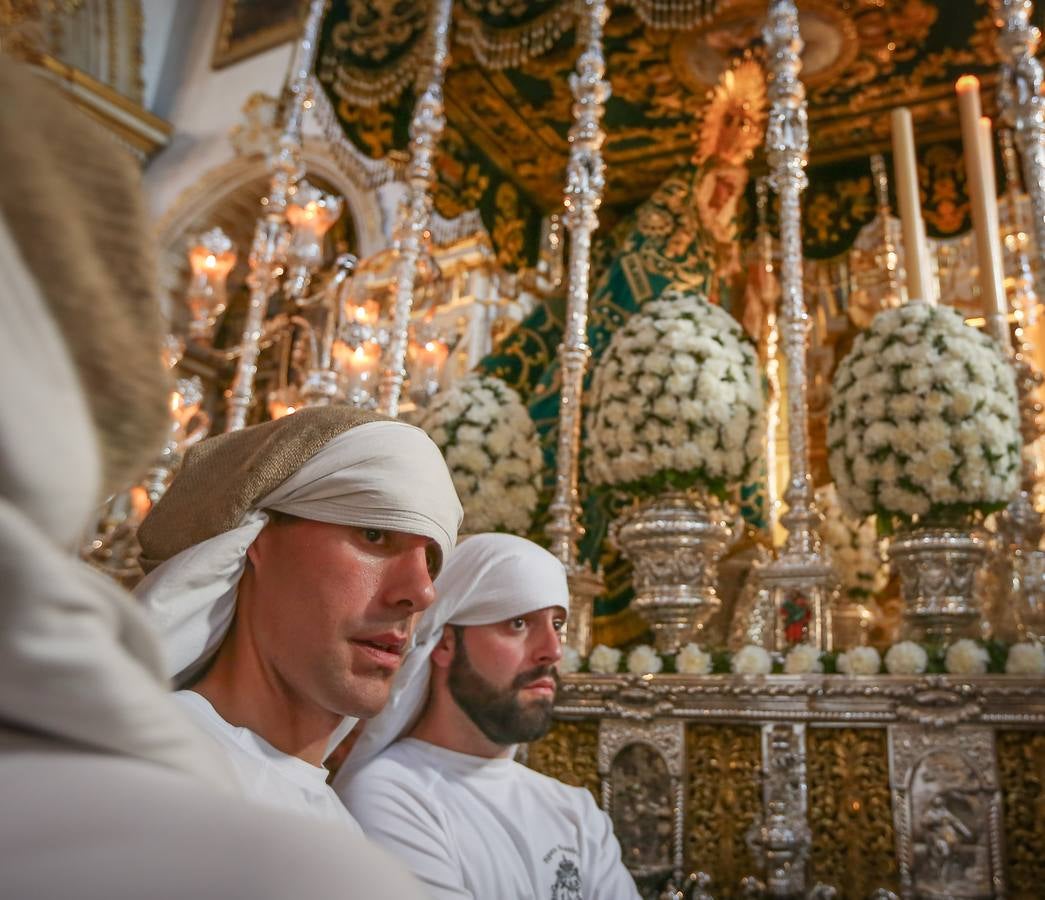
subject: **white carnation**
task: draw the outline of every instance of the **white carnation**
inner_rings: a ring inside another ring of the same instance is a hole
[[[731,661],[731,670],[737,674],[755,674],[762,675],[770,673],[772,668],[772,661],[768,652],[763,648],[753,645],[746,645],[734,654]]]
[[[885,665],[887,670],[890,674],[903,675],[920,674],[926,671],[928,663],[928,655],[924,648],[912,641],[902,641],[890,647],[885,656]]]
[[[1015,644],[1010,648],[1006,662],[1006,672],[1010,674],[1045,674],[1045,650],[1040,643],[1023,642]]]
[[[600,644],[594,647],[589,656],[588,662],[590,671],[594,673],[605,674],[617,673],[623,651]]]
[[[987,671],[989,656],[987,650],[980,644],[970,639],[965,638],[957,641],[948,648],[945,658],[945,667],[949,673],[963,675],[983,674]]]
[[[581,666],[581,658],[580,654],[574,647],[564,646],[562,649],[562,656],[558,666],[558,670],[560,674],[570,674],[578,672]]]
[[[687,643],[676,655],[675,663],[676,671],[685,674],[705,675],[710,673],[712,662],[711,655],[703,650],[696,643]]]
[[[838,671],[842,674],[854,676],[865,675],[874,675],[879,673],[881,668],[881,658],[879,653],[874,647],[866,646],[856,647],[839,654],[836,663]]]
[[[640,645],[632,650],[627,657],[627,669],[630,673],[642,675],[659,673],[663,667],[663,661],[657,652],[650,645]]]
[[[823,671],[823,665],[821,659],[821,651],[813,645],[801,644],[792,647],[785,657],[784,670],[786,674],[798,674],[819,673]]]

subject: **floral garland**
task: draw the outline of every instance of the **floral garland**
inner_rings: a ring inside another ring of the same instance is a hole
[[[473,374],[465,377],[435,396],[418,421],[443,453],[464,510],[463,533],[502,531],[525,533],[529,528],[537,506],[542,462],[540,447],[532,419],[516,392],[494,376]]]
[[[919,520],[942,521],[1003,508],[1017,488],[1021,440],[1014,374],[993,339],[966,324],[954,309],[917,302],[879,313],[867,331],[859,335],[835,374],[828,423],[829,466],[845,513],[860,518],[876,513],[882,525]]]
[[[763,449],[763,390],[754,346],[731,315],[694,293],[673,289],[664,292],[659,299],[648,303],[615,333],[593,373],[587,422],[588,471],[593,484],[613,486],[641,499],[671,489],[682,490],[699,485],[724,498],[728,487],[743,482],[754,471]]]
[[[960,639],[948,645],[923,645],[908,640],[891,645],[883,657],[875,647],[860,646],[841,652],[822,651],[809,644],[794,645],[785,656],[754,645],[747,645],[735,652],[706,650],[693,643],[687,644],[675,654],[661,654],[649,645],[638,645],[626,655],[619,649],[599,644],[585,660],[572,648],[565,648],[559,669],[562,674],[578,673],[607,674],[627,673],[637,675],[668,673],[699,675],[731,673],[757,675],[785,674],[792,675],[823,673],[849,676],[896,675],[915,675],[929,672],[962,675],[1001,673],[1024,675],[1045,675],[1045,646],[1037,642],[1023,642],[1007,645],[1001,642]]]
[[[824,515],[821,535],[840,576],[842,590],[847,597],[859,601],[870,599],[886,587],[889,575],[880,547],[881,539],[877,532],[874,517],[868,516],[861,521],[845,515],[838,500],[837,491],[832,483],[817,490],[816,495],[817,506]]]

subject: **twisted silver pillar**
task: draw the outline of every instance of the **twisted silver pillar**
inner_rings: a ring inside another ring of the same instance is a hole
[[[566,566],[571,585],[571,605],[567,642],[584,654],[591,647],[591,603],[602,586],[589,568],[578,566],[577,542],[582,533],[577,485],[582,412],[583,382],[590,350],[586,343],[592,235],[598,226],[597,214],[602,198],[605,165],[600,151],[605,138],[601,120],[611,87],[605,77],[602,35],[608,12],[605,0],[582,0],[578,33],[583,49],[569,83],[574,97],[574,121],[568,134],[571,147],[564,200],[566,227],[570,235],[566,318],[563,341],[559,347],[561,387],[554,497],[549,509],[551,520],[547,530],[553,552]]]
[[[1043,69],[1036,55],[1041,36],[1039,29],[1031,24],[1034,4],[1029,0],[998,0],[995,10],[995,19],[999,29],[997,43],[1002,64],[1002,76],[999,84],[998,103],[1006,123],[1014,129],[1016,143],[1022,158],[1025,188],[1030,198],[1037,259],[1037,294],[1045,297],[1045,99],[1042,95]]]
[[[409,324],[421,248],[431,215],[431,189],[434,178],[434,158],[437,145],[445,127],[443,84],[449,60],[449,36],[452,0],[437,0],[432,4],[429,37],[432,55],[427,72],[427,81],[417,102],[410,126],[411,155],[406,174],[407,188],[406,213],[396,237],[398,255],[393,323],[386,365],[379,388],[379,410],[390,416],[397,416],[405,373],[404,369],[409,337]]]
[[[793,0],[772,0],[763,33],[770,77],[768,93],[771,103],[766,138],[770,183],[780,200],[781,287],[780,332],[787,369],[786,395],[788,415],[789,480],[784,496],[788,509],[780,518],[788,533],[779,557],[759,572],[759,584],[771,594],[777,614],[776,641],[778,648],[787,643],[783,626],[785,608],[807,608],[808,620],[802,640],[828,650],[832,645],[829,605],[834,596],[838,581],[822,553],[818,529],[820,517],[814,505],[808,443],[807,348],[810,321],[804,299],[800,207],[800,195],[809,183],[805,171],[808,148],[808,127],[805,91],[799,77],[803,42],[800,36],[797,11]]]
[[[319,33],[327,0],[310,0],[304,30],[297,47],[284,98],[285,104],[281,133],[270,161],[271,177],[268,194],[262,202],[263,214],[257,222],[249,259],[249,304],[240,346],[236,373],[227,395],[226,433],[244,428],[252,399],[263,324],[269,299],[276,291],[286,258],[289,236],[286,224],[286,208],[291,190],[303,173],[301,158],[302,126],[304,114],[311,101],[311,74],[315,61]]]

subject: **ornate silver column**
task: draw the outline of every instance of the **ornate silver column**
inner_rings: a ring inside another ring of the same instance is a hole
[[[416,105],[410,126],[411,154],[406,174],[407,187],[406,214],[396,237],[399,256],[396,267],[396,286],[392,333],[379,389],[379,410],[390,416],[397,416],[401,392],[405,376],[404,367],[408,342],[409,321],[413,303],[418,262],[425,233],[431,218],[431,187],[434,176],[434,158],[437,144],[445,127],[443,99],[443,84],[449,60],[449,36],[452,0],[437,0],[433,3],[429,35],[432,54],[425,84]]]
[[[1006,639],[1038,635],[1042,623],[1038,612],[1042,568],[1045,563],[1045,553],[1039,549],[1045,530],[1045,523],[1033,504],[1040,476],[1038,457],[1033,446],[1042,434],[1042,404],[1038,395],[1044,376],[1033,364],[1034,347],[1029,341],[1027,329],[1035,320],[1038,301],[1033,282],[1033,274],[1026,250],[1027,241],[1020,215],[1021,186],[1018,160],[1011,129],[1001,129],[999,133],[1005,175],[1006,197],[1005,219],[1002,223],[1006,270],[1014,285],[1009,300],[1015,319],[1012,362],[1016,375],[1023,444],[1020,491],[997,520],[1001,544],[995,564],[1002,584],[1012,589],[998,596],[984,598],[984,611],[994,637]]]
[[[808,147],[807,111],[804,88],[799,78],[803,42],[800,36],[797,11],[793,0],[772,0],[763,34],[770,76],[768,92],[771,103],[766,138],[770,183],[780,200],[781,288],[780,329],[787,370],[786,392],[788,416],[789,480],[784,495],[788,508],[780,520],[789,533],[778,558],[759,571],[759,585],[771,594],[777,614],[776,646],[785,644],[784,616],[807,614],[808,622],[801,640],[829,650],[832,645],[829,607],[837,591],[837,578],[822,553],[818,530],[820,516],[814,505],[808,446],[807,347],[810,322],[803,296],[800,195],[809,182],[805,172]]]
[[[577,542],[582,533],[577,487],[584,376],[591,348],[586,344],[592,235],[598,226],[597,212],[602,198],[605,165],[600,151],[606,135],[601,126],[605,103],[611,92],[606,79],[602,43],[602,28],[609,14],[605,0],[581,0],[578,33],[583,49],[569,83],[575,100],[569,140],[571,147],[564,200],[566,227],[570,235],[566,318],[563,342],[559,347],[561,387],[554,497],[549,509],[551,519],[547,532],[551,540],[551,550],[566,566],[570,581],[571,603],[566,642],[584,655],[591,649],[592,601],[603,585],[590,567],[577,563]]]
[[[226,433],[244,428],[252,399],[262,327],[269,299],[276,291],[286,258],[289,236],[286,221],[286,210],[291,189],[304,172],[301,162],[302,121],[305,111],[311,104],[311,77],[326,0],[310,0],[304,31],[296,49],[294,61],[285,94],[284,118],[281,133],[270,161],[272,173],[268,194],[262,202],[263,214],[257,222],[249,259],[249,305],[239,352],[236,374],[227,395]]]
[[[1040,30],[1030,23],[1034,4],[1029,0],[998,0],[995,10],[996,22],[999,28],[998,43],[999,55],[1003,63],[999,86],[998,103],[1006,123],[1014,129],[1016,142],[1022,158],[1025,187],[1030,198],[1037,259],[1037,294],[1045,297],[1045,99],[1042,95],[1043,69],[1035,55],[1041,38]]]

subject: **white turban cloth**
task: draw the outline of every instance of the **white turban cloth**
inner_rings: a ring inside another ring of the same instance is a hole
[[[245,567],[247,550],[269,520],[266,509],[326,523],[404,532],[430,538],[438,544],[446,561],[451,555],[463,513],[439,449],[422,430],[398,421],[373,421],[354,427],[332,439],[283,482],[245,514],[236,527],[187,548],[158,566],[139,584],[135,591],[161,636],[167,672],[177,685],[189,682],[214,656],[233,620],[239,582]]]
[[[445,625],[476,626],[493,624],[555,606],[569,609],[569,590],[564,566],[556,557],[533,542],[511,534],[485,533],[466,537],[451,555],[435,582],[437,601],[421,617],[414,632],[412,646],[395,678],[390,701],[379,715],[370,720],[333,782],[336,790],[364,765],[409,731],[419,718],[427,701],[430,676],[430,656],[441,638]]]

